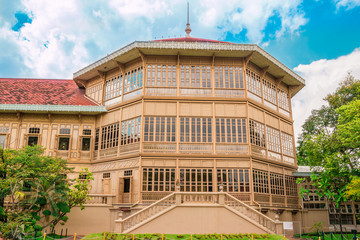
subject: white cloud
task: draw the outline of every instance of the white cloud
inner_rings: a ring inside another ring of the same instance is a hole
[[[310,114],[312,109],[317,109],[326,103],[323,99],[330,93],[335,91],[341,81],[343,81],[349,72],[359,79],[360,77],[360,48],[357,48],[350,54],[333,59],[328,60],[326,59],[315,61],[307,65],[300,65],[293,69],[306,80],[306,86],[292,99],[295,134],[297,137],[301,131],[301,127],[305,120]]]
[[[200,22],[206,27],[210,27],[214,28],[215,25],[221,28],[220,34],[224,34],[228,32],[235,34],[240,33],[243,29],[247,30],[246,37],[252,42],[260,44],[264,37],[264,31],[268,24],[270,18],[276,16],[281,22],[281,27],[272,33],[279,37],[283,36],[287,32],[292,33],[296,32],[299,28],[307,23],[307,21],[300,7],[301,0],[286,1],[282,0],[274,0],[270,1],[262,0],[243,1],[233,0],[222,1],[212,0],[205,0],[200,3],[203,10],[199,17]]]
[[[155,38],[165,37],[184,36],[184,32],[186,20],[186,0],[110,0],[106,2],[95,0],[84,1],[62,0],[19,0],[18,9],[28,14],[32,19],[32,24],[25,24],[18,33],[10,29],[14,19],[5,19],[0,26],[0,38],[15,43],[20,51],[18,55],[23,56],[24,66],[30,71],[22,71],[31,75],[13,77],[71,78],[72,73],[103,56],[135,40],[151,40]],[[191,1],[191,20],[192,36],[214,39],[220,39],[228,32],[237,34],[246,28],[248,38],[253,43],[262,43],[264,36],[264,31],[270,18],[276,16],[279,25],[270,31],[271,36],[282,37],[287,33],[294,34],[306,21],[300,8],[301,0],[274,0],[270,1],[262,0],[229,0],[225,1],[211,0]],[[269,41],[263,45],[269,45]]]
[[[333,0],[333,1],[335,4],[337,9],[339,9],[343,7],[347,10],[349,10],[358,6],[360,6],[360,0]]]

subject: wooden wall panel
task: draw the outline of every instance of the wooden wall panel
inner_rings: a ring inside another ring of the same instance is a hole
[[[125,120],[133,118],[141,115],[142,109],[142,104],[140,103],[132,105],[123,108],[123,113],[122,120]]]
[[[119,109],[114,111],[108,112],[108,113],[103,115],[102,124],[102,126],[108,125],[113,123],[121,121],[120,120],[120,111]]]
[[[217,117],[246,117],[246,105],[244,104],[224,104],[218,103],[220,104],[215,104],[215,113]]]
[[[266,125],[270,126],[274,128],[279,129],[279,119],[272,116],[266,113],[265,114],[265,121]]]
[[[252,106],[249,106],[249,118],[250,118],[259,122],[264,123],[264,116],[263,111],[260,110]]]
[[[280,130],[287,133],[291,135],[293,135],[293,127],[292,125],[287,123],[283,121],[280,121]]]
[[[180,116],[212,116],[212,104],[208,103],[180,103]]]
[[[176,103],[172,103],[154,102],[145,102],[144,111],[144,115],[148,115],[150,116],[154,115],[171,116],[176,116]]]

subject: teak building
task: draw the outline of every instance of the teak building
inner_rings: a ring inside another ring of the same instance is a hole
[[[94,173],[92,197],[84,213],[74,209],[70,220],[70,230],[79,234],[99,231],[136,232],[282,232],[282,221],[301,222],[300,212],[302,205],[293,173],[297,170],[294,142],[291,98],[305,86],[304,80],[258,46],[250,44],[238,44],[188,37],[154,41],[134,42],[75,73],[72,80],[22,79],[0,79],[0,147],[17,149],[27,145],[38,144],[46,147],[46,155],[65,157],[77,172],[84,166]],[[301,227],[294,223],[294,229]]]

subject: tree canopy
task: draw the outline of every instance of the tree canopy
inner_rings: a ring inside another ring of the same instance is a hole
[[[58,223],[63,224],[68,220],[67,215],[72,207],[80,205],[83,209],[83,205],[89,198],[88,194],[90,189],[89,182],[92,178],[90,173],[86,171],[82,174],[87,176],[85,180],[75,179],[71,180],[66,177],[73,170],[67,166],[67,161],[61,158],[48,157],[44,155],[44,148],[37,146],[27,146],[17,151],[9,149],[4,150],[0,148],[0,236],[6,238],[17,239],[25,235],[41,230],[46,227],[54,228]]]
[[[339,209],[340,205],[349,199],[353,199],[359,194],[358,179],[360,175],[360,84],[360,80],[357,80],[349,74],[336,91],[325,98],[328,104],[323,106],[317,110],[313,110],[311,115],[306,121],[303,126],[302,132],[298,140],[297,154],[299,165],[310,165],[312,172],[311,179],[313,184],[317,189],[317,195],[326,197],[331,207],[335,209]],[[338,211],[338,217],[341,227],[341,211]]]

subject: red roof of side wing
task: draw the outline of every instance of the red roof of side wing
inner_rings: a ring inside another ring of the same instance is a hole
[[[26,79],[4,78],[0,78],[0,104],[21,104],[44,105],[70,105],[97,106],[99,105],[85,97],[85,90],[79,88],[73,80],[45,79]]]
[[[179,42],[206,42],[215,43],[219,43],[236,44],[234,43],[226,42],[222,41],[206,39],[199,38],[187,37],[182,37],[180,38],[172,38],[166,39],[152,40],[155,41],[162,41]]]

